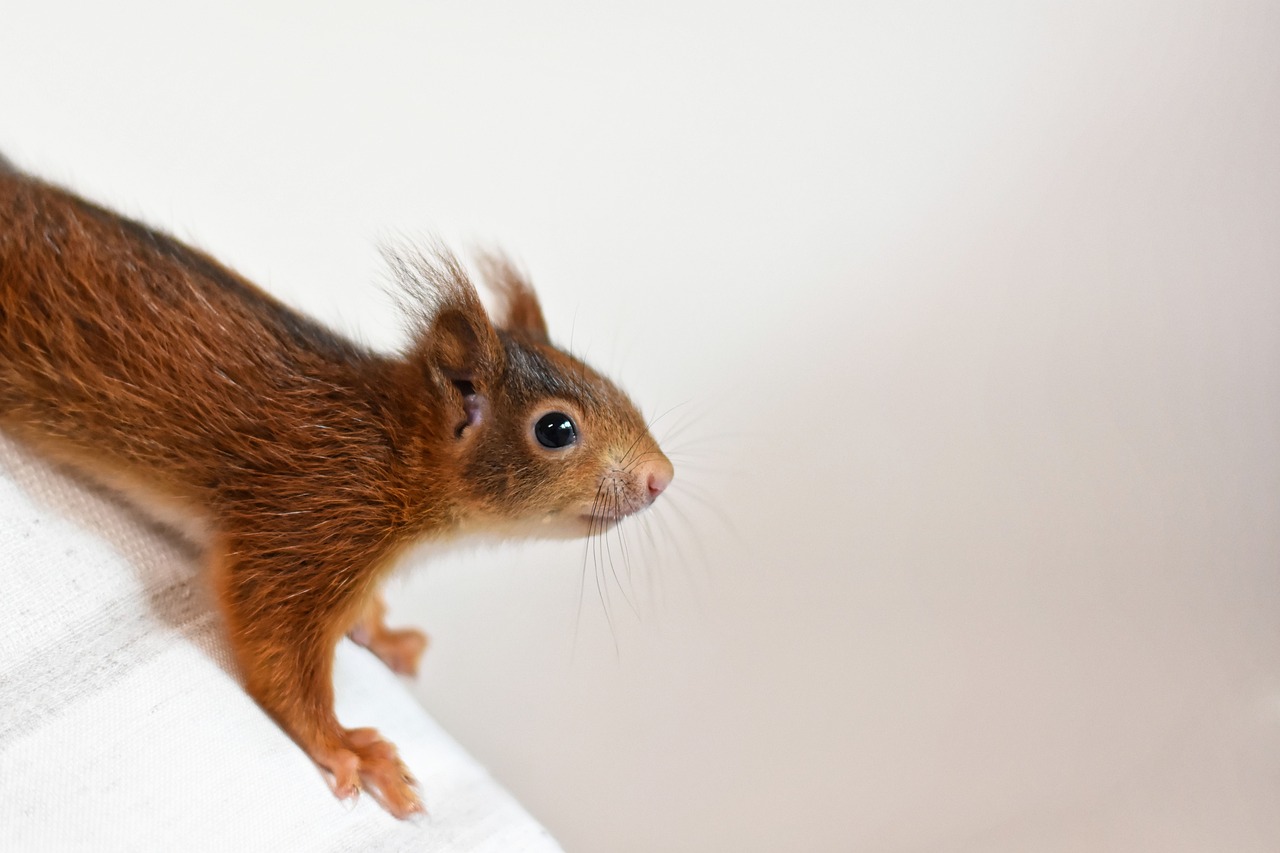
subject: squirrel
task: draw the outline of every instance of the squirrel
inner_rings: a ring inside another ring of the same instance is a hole
[[[400,673],[414,674],[427,642],[423,632],[386,627],[379,583],[409,544],[481,534],[585,537],[648,507],[669,486],[675,472],[632,401],[613,382],[550,342],[542,310],[531,284],[502,255],[483,256],[479,268],[499,303],[491,319],[463,265],[448,251],[388,253],[410,319],[411,341],[399,354],[376,353],[302,315],[201,251],[21,171],[0,156],[0,429],[39,452],[121,492],[165,519],[177,519],[200,533],[213,594],[247,692],[328,775],[336,796],[347,800],[366,790],[400,819],[423,810],[417,784],[392,745],[371,728],[345,729],[335,716],[332,669],[336,644],[347,634]]]

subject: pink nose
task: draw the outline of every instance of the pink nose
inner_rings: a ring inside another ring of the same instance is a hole
[[[654,501],[668,487],[674,476],[673,466],[664,456],[642,463],[637,472],[638,478],[643,482],[647,482],[647,486],[650,502]]]

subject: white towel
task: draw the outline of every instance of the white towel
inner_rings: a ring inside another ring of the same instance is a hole
[[[7,851],[303,851],[557,851],[560,847],[417,704],[398,679],[370,654],[344,640],[338,649],[335,673],[338,715],[346,726],[375,726],[394,742],[421,784],[428,815],[416,822],[396,821],[365,794],[350,811],[335,799],[317,766],[243,693],[197,570],[198,555],[179,538],[148,522],[112,496],[65,475],[0,436],[0,850]]]

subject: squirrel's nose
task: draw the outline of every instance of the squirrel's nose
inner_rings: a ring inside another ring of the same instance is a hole
[[[654,459],[644,461],[638,466],[637,477],[641,482],[647,482],[648,493],[650,502],[654,501],[668,487],[674,476],[673,466],[665,456],[660,456]]]

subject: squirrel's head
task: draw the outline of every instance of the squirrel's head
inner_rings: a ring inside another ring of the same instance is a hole
[[[482,257],[482,273],[499,300],[494,319],[488,316],[464,270],[451,255],[438,251],[434,257],[391,258],[400,280],[411,285],[424,309],[410,356],[442,401],[439,432],[450,445],[464,505],[477,519],[542,535],[588,535],[650,506],[672,480],[674,468],[651,435],[636,406],[614,383],[550,342],[540,306],[531,286],[506,259],[496,256]]]

